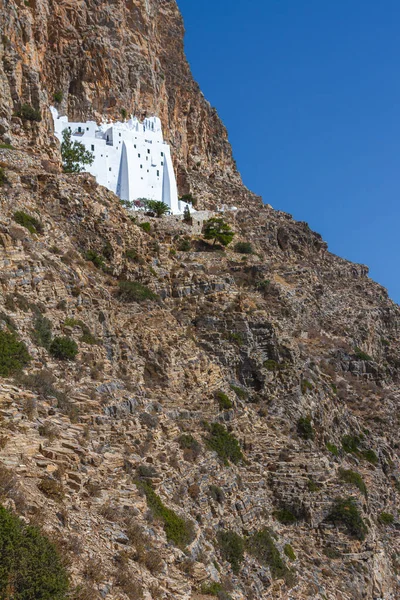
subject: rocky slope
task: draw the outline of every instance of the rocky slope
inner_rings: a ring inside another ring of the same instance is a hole
[[[400,482],[399,448],[400,310],[368,276],[368,269],[333,256],[320,236],[285,213],[274,211],[240,186],[223,129],[192,82],[182,51],[182,23],[174,2],[117,2],[81,2],[2,2],[1,123],[4,144],[0,151],[0,501],[29,522],[38,524],[56,541],[69,563],[75,600],[156,598],[205,600],[218,594],[220,599],[396,600],[400,595],[399,518]],[[160,111],[173,139],[177,163],[205,208],[223,200],[240,208],[223,214],[237,235],[226,251],[202,240],[201,227],[212,212],[197,212],[191,226],[174,217],[155,219],[139,215],[132,219],[113,194],[98,186],[90,175],[61,175],[48,121],[38,123],[11,116],[27,102],[44,112],[51,95],[62,87],[65,107],[97,116],[106,108],[111,116],[120,106]],[[77,355],[63,361],[57,340],[76,342]],[[251,242],[253,254],[234,252],[236,241]],[[4,359],[12,343],[21,367]],[[108,45],[102,58],[94,42]],[[160,64],[166,77],[155,86]],[[102,28],[102,35],[90,37],[91,28]],[[132,65],[132,80],[126,80],[128,63]],[[31,359],[18,347],[23,342]],[[115,95],[115,106],[105,103]]]

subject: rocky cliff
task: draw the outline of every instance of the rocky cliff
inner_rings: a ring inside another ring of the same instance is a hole
[[[400,596],[399,517],[400,486],[399,453],[400,309],[368,275],[368,269],[331,255],[320,236],[286,214],[267,207],[240,185],[224,129],[192,80],[182,50],[182,21],[174,1],[1,2],[0,285],[0,497],[3,504],[56,541],[71,573],[71,597],[76,600],[157,598],[189,600],[230,599],[396,600]],[[210,208],[222,200],[240,208],[223,214],[235,232],[234,242],[225,249],[202,239],[202,222],[214,213],[198,212],[190,225],[172,216],[159,219],[127,212],[112,193],[98,186],[90,175],[62,175],[46,109],[54,93],[63,92],[61,105],[73,115],[117,115],[121,108],[161,113],[184,181],[198,195],[199,205]],[[27,119],[24,104],[41,113],[43,121]]]
[[[157,114],[162,120],[166,138],[172,146],[181,193],[188,193],[192,187],[191,173],[200,174],[204,181],[219,177],[236,184],[240,183],[225,129],[216,112],[205,99],[192,75],[183,51],[183,22],[175,1],[164,0],[72,1],[33,0],[25,2],[17,0],[1,0],[0,26],[2,35],[0,50],[0,106],[1,132],[15,145],[26,145],[26,130],[21,137],[21,122],[15,116],[26,103],[41,112],[43,124],[31,127],[30,144],[36,148],[40,143],[44,152],[52,151],[49,134],[51,127],[48,106],[58,100],[57,107],[72,119],[101,119],[105,117],[120,119],[122,114],[134,114],[140,119],[147,115]]]

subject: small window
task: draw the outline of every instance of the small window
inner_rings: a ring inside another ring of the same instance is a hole
[[[157,177],[159,177],[160,173],[158,169],[157,172]]]
[[[141,156],[139,152],[138,156],[140,159]]]
[[[109,169],[110,173],[112,170],[111,166]]]
[[[135,150],[136,148],[136,143],[134,146]]]
[[[89,131],[89,127],[87,127],[86,130]]]
[[[164,164],[163,160],[162,162],[161,160],[161,166],[165,165]]]
[[[94,145],[91,145],[91,150],[93,153],[95,149]]]
[[[162,153],[161,151],[161,157],[165,156],[164,155],[163,151]]]
[[[150,149],[149,150],[148,148],[147,153],[150,154]]]
[[[121,137],[121,133],[119,133],[119,137]]]
[[[149,173],[149,170],[147,170],[147,173]]]
[[[141,170],[143,167],[143,165],[140,165]]]

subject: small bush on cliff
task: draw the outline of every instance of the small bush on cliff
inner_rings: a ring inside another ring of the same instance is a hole
[[[252,245],[250,242],[237,242],[234,247],[234,251],[237,253],[246,254],[253,254],[254,252]]]
[[[217,391],[215,395],[217,401],[219,406],[220,410],[228,410],[232,408],[233,406],[232,402],[228,396],[223,392],[221,391]]]
[[[139,282],[133,281],[120,281],[118,295],[120,299],[124,302],[141,302],[147,300],[154,300],[158,299],[158,295],[151,290],[146,286]]]
[[[326,520],[335,524],[336,525],[343,525],[350,535],[361,541],[364,540],[367,532],[367,528],[362,518],[357,505],[353,497],[347,498],[337,498],[334,503],[330,512],[326,519]]]
[[[270,568],[272,577],[275,579],[284,579],[288,585],[292,585],[294,582],[294,574],[285,564],[274,542],[271,534],[269,530],[265,528],[256,533],[249,538],[246,545],[246,548],[249,554],[256,558],[261,564]]]
[[[285,524],[292,524],[296,522],[298,520],[296,516],[291,510],[286,508],[283,508],[278,510],[274,511],[273,515],[280,523]]]
[[[63,92],[61,91],[56,91],[53,95],[54,102],[59,104],[60,103],[62,102],[63,98]]]
[[[312,424],[310,417],[302,417],[298,420],[297,427],[297,432],[300,437],[306,440],[313,440],[315,436],[314,430]]]
[[[7,377],[21,370],[30,363],[31,358],[25,345],[23,342],[19,341],[15,333],[10,331],[0,330],[0,376]]]
[[[214,217],[205,222],[203,229],[203,235],[206,240],[213,240],[215,245],[216,241],[224,246],[229,245],[233,238],[235,234],[232,230],[230,226],[221,218]]]
[[[390,525],[394,523],[394,515],[390,513],[385,512],[381,512],[379,516],[378,517],[378,522],[382,525]]]
[[[0,506],[0,599],[5,600],[65,600],[69,585],[68,576],[54,545],[34,527],[28,526],[6,509]]]
[[[85,146],[81,143],[76,141],[72,142],[72,134],[69,129],[65,129],[62,133],[63,139],[61,146],[61,151],[64,173],[81,173],[84,169],[85,165],[92,165],[94,161],[94,155],[90,152],[86,150]]]
[[[164,529],[168,540],[177,546],[182,548],[188,545],[194,538],[194,532],[192,524],[180,517],[172,510],[166,507],[160,498],[149,483],[144,481],[138,481],[136,484],[145,494],[149,508],[153,511],[154,516],[162,520],[164,524]]]
[[[39,314],[35,319],[34,323],[34,327],[32,331],[32,339],[39,345],[47,349],[49,349],[52,339],[52,324],[50,320],[43,316],[44,315]]]
[[[5,171],[3,167],[0,167],[0,187],[2,187],[6,182],[7,184],[7,179]]]
[[[19,110],[19,115],[22,119],[27,120],[33,122],[39,122],[43,119],[41,115],[40,110],[36,109],[30,105],[26,103],[24,104],[23,104],[20,111]]]
[[[14,214],[14,221],[18,224],[26,228],[30,233],[35,234],[39,234],[39,235],[43,233],[43,226],[41,222],[33,216],[29,215],[23,211],[16,211]]]
[[[78,347],[76,343],[73,339],[66,337],[59,336],[54,338],[49,348],[50,354],[59,360],[74,360],[78,352]]]
[[[367,497],[367,489],[364,481],[361,475],[356,472],[351,470],[347,470],[340,468],[339,471],[339,477],[341,481],[354,485]]]
[[[97,268],[102,269],[105,267],[105,263],[104,258],[101,254],[100,256],[95,250],[90,249],[89,250],[85,252],[85,259],[93,263]]]
[[[137,225],[141,228],[141,229],[147,233],[150,233],[151,229],[151,224],[148,222],[142,222]]]
[[[234,574],[239,574],[241,563],[243,562],[244,556],[245,544],[243,539],[238,534],[233,531],[222,531],[218,533],[217,538],[222,558],[231,564],[232,570]]]
[[[237,465],[244,458],[239,444],[235,437],[230,433],[227,430],[224,426],[218,423],[212,423],[210,430],[210,434],[206,441],[207,444],[210,449],[216,451],[219,457],[227,464],[228,460]]]
[[[365,361],[371,361],[373,360],[372,357],[360,349],[361,348],[356,347],[354,350],[355,357],[360,360]]]

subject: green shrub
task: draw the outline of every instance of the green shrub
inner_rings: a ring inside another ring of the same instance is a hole
[[[201,453],[201,446],[199,442],[190,434],[182,434],[179,439],[179,444],[181,449],[186,449],[190,450],[194,452],[196,456]]]
[[[89,250],[85,252],[85,259],[93,263],[97,268],[102,269],[104,268],[105,264],[104,257],[98,254],[96,251],[89,249]]]
[[[31,358],[25,345],[23,342],[19,341],[15,333],[10,331],[0,330],[0,376],[7,377],[21,370],[30,363]]]
[[[137,225],[141,228],[141,229],[147,233],[150,233],[151,229],[151,224],[148,222],[142,222]]]
[[[54,545],[34,527],[28,526],[6,509],[0,506],[0,599],[5,600],[65,600],[69,585],[68,576]]]
[[[237,253],[246,254],[253,254],[253,248],[251,243],[247,242],[237,242],[234,247],[234,251]]]
[[[284,552],[287,557],[292,561],[295,561],[296,559],[296,555],[291,545],[290,544],[286,544],[284,547]]]
[[[309,380],[305,379],[301,381],[301,388],[302,394],[308,393],[307,392],[307,391],[311,391],[313,389],[313,385],[312,384]]]
[[[145,493],[148,505],[155,517],[160,518],[163,522],[167,539],[178,547],[183,548],[193,541],[194,537],[194,532],[192,524],[180,517],[172,510],[166,507],[160,498],[148,482],[140,481],[135,484]]]
[[[366,449],[361,452],[362,457],[369,462],[374,465],[377,465],[379,461],[377,454],[371,449]]]
[[[236,344],[240,347],[242,346],[244,342],[243,337],[240,333],[234,332],[229,332],[227,336],[230,341]]]
[[[324,547],[323,550],[324,555],[331,559],[337,559],[341,558],[342,555],[340,551],[339,551],[335,548],[331,547],[327,546],[329,547]]]
[[[351,470],[347,470],[340,468],[339,471],[339,476],[340,480],[346,483],[352,484],[356,486],[366,497],[367,495],[367,489],[364,480],[360,474]]]
[[[19,115],[22,119],[27,120],[33,122],[40,122],[42,119],[41,115],[40,110],[36,109],[30,105],[26,103],[24,104],[23,104],[19,113]]]
[[[192,244],[190,240],[188,239],[182,239],[178,241],[177,246],[178,251],[186,252],[191,250],[192,246]]]
[[[222,558],[231,564],[232,570],[234,574],[239,574],[241,563],[243,562],[244,556],[245,544],[243,539],[238,534],[233,531],[222,531],[218,533],[217,538]]]
[[[228,410],[232,408],[233,406],[232,402],[228,396],[223,392],[222,391],[218,391],[215,395],[216,399],[217,399],[220,410]]]
[[[30,233],[37,234],[43,234],[44,229],[42,224],[39,220],[23,211],[16,211],[14,214],[14,219],[16,223],[26,228]]]
[[[297,432],[300,437],[306,440],[313,440],[315,436],[314,430],[312,424],[310,417],[302,417],[298,420],[297,427]]]
[[[7,143],[0,143],[0,149],[7,149],[12,150],[13,148],[13,146],[11,144]]]
[[[63,95],[62,91],[56,91],[53,95],[54,102],[59,104],[60,103],[61,103],[63,99]]]
[[[260,291],[267,291],[271,284],[271,281],[269,280],[263,280],[256,283],[256,289]]]
[[[263,364],[264,368],[265,368],[269,371],[274,372],[279,370],[281,368],[280,367],[279,363],[272,359],[267,359]]]
[[[326,445],[327,450],[332,454],[337,457],[339,454],[339,450],[336,445],[329,442],[327,442]]]
[[[32,331],[32,339],[39,345],[47,349],[49,349],[52,339],[52,324],[50,320],[43,316],[44,315],[38,314],[34,321],[34,327]]]
[[[355,356],[360,360],[367,361],[372,361],[373,359],[366,353],[359,348],[357,347],[355,347],[354,352]]]
[[[223,590],[223,588],[221,584],[216,582],[212,582],[208,584],[203,583],[201,587],[201,593],[205,595],[214,596],[218,596],[218,598]]]
[[[220,487],[213,484],[209,486],[209,495],[213,500],[219,504],[223,503],[225,499],[225,495],[223,491]]]
[[[228,432],[224,426],[218,423],[212,423],[210,430],[210,434],[206,441],[207,444],[210,449],[216,451],[219,457],[224,460],[226,465],[229,459],[232,463],[237,464],[244,458],[238,442],[234,436]]]
[[[78,352],[78,347],[76,343],[73,339],[67,337],[63,337],[55,337],[51,343],[49,348],[50,354],[59,360],[74,360]]]
[[[246,391],[239,387],[232,384],[231,383],[230,387],[235,393],[239,399],[244,400],[248,398],[248,394]]]
[[[355,435],[344,435],[342,438],[342,446],[343,450],[347,453],[358,453],[360,442],[361,444],[361,439],[359,436]]]
[[[135,262],[139,259],[139,255],[136,249],[131,248],[126,250],[124,255],[126,259],[127,259],[130,261]]]
[[[156,300],[159,298],[158,295],[151,290],[146,286],[136,281],[120,281],[118,295],[120,300],[124,302],[141,302],[147,300]]]
[[[282,508],[277,510],[273,512],[273,515],[280,523],[285,524],[291,524],[295,523],[298,519],[296,515],[289,509],[285,508]]]
[[[312,479],[310,478],[307,482],[307,487],[310,492],[316,492],[320,490],[322,486],[318,483]]]
[[[4,168],[0,166],[0,187],[2,187],[8,181],[6,175]]]
[[[268,529],[264,528],[250,537],[247,542],[246,548],[249,554],[256,558],[261,564],[270,568],[272,577],[275,579],[284,579],[288,585],[293,585],[294,576],[293,572],[286,566],[277,548],[274,543],[272,536]]]
[[[362,541],[366,538],[367,528],[362,518],[357,505],[353,497],[347,498],[337,498],[334,503],[329,514],[326,519],[328,522],[332,522],[336,525],[343,525],[346,529],[349,535],[350,535],[361,541]]]
[[[378,517],[378,522],[383,525],[390,525],[394,523],[394,515],[390,513],[385,512],[381,512],[379,516]]]

